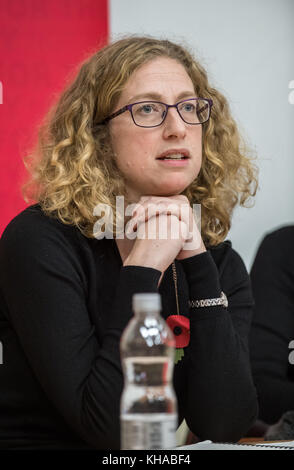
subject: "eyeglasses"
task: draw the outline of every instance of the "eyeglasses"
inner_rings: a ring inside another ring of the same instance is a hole
[[[169,105],[165,103],[157,101],[143,101],[130,104],[123,107],[105,119],[103,123],[107,122],[128,110],[131,114],[134,124],[140,127],[150,128],[160,126],[164,121],[167,115],[169,108],[176,108],[179,115],[185,123],[192,125],[197,125],[202,124],[208,121],[210,117],[211,109],[213,102],[211,99],[199,98],[189,99],[183,100],[173,105]]]

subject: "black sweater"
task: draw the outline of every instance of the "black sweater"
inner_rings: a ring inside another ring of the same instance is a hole
[[[256,256],[251,272],[252,284],[255,301],[254,315],[250,339],[250,344],[252,368],[259,397],[260,412],[259,418],[267,423],[271,424],[277,421],[286,410],[294,410],[294,371],[293,358],[289,361],[289,356],[294,347],[289,348],[289,344],[294,338],[294,252],[292,248],[294,241],[294,226],[289,226],[275,231],[267,235],[262,242]]]
[[[134,292],[161,292],[164,318],[177,312],[171,266],[165,271],[161,284],[157,287],[161,272],[155,269],[137,266],[123,266],[115,241],[88,239],[76,228],[44,215],[39,206],[34,204],[13,219],[4,232],[0,242],[0,338],[3,348],[3,362],[0,366],[0,447],[5,448],[79,448],[118,449],[120,444],[119,405],[123,382],[119,351],[120,335],[132,316],[131,301]],[[178,400],[179,424],[184,417],[190,429],[201,439],[208,438],[217,441],[235,441],[244,435],[256,418],[257,400],[250,369],[248,338],[253,303],[248,274],[240,257],[232,248],[230,242],[225,242],[207,252],[176,263],[178,278],[180,313],[190,317],[191,337],[183,359],[174,367],[174,384]],[[188,299],[218,298],[222,290],[226,293],[229,303],[228,309],[221,306],[188,310]]]

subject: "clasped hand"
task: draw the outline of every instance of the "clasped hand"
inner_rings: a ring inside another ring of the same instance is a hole
[[[182,259],[202,253],[206,250],[199,231],[196,222],[191,206],[187,197],[182,195],[166,197],[142,196],[132,212],[132,216],[126,225],[125,230],[127,237],[136,239],[129,255],[125,261],[124,265],[128,265],[132,264],[153,267],[163,272],[173,262],[175,258]]]

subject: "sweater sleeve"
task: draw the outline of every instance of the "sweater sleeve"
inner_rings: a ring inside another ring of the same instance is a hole
[[[86,304],[87,292],[87,283],[82,263],[65,229],[57,230],[54,224],[43,221],[24,225],[16,222],[9,225],[4,233],[0,243],[1,287],[10,321],[19,339],[21,346],[34,374],[47,396],[72,429],[91,447],[98,449],[113,448],[118,450],[120,443],[119,416],[119,405],[123,382],[119,353],[119,342],[122,331],[132,315],[131,301],[133,292],[156,292],[160,274],[156,269],[130,266],[122,267],[113,302],[113,311],[108,313],[112,320],[109,324],[102,344],[98,343],[95,326],[90,320]]]
[[[293,360],[290,360],[290,355],[293,348],[289,349],[290,342],[294,340],[294,253],[292,249],[294,237],[294,227],[285,227],[266,236],[260,246],[253,264],[251,272],[252,285],[255,301],[254,315],[250,337],[250,346],[252,369],[259,397],[260,411],[259,418],[269,424],[277,422],[283,413],[294,408],[294,369]]]
[[[186,422],[193,433],[201,439],[233,442],[245,435],[257,416],[257,398],[251,375],[248,346],[248,337],[253,304],[248,275],[242,260],[236,252],[230,248],[227,252],[225,261],[221,266],[219,271],[213,258],[209,251],[181,261],[188,281],[191,300],[219,297],[222,290],[228,297],[228,308],[217,306],[190,309],[190,343],[187,349],[189,363],[188,370],[188,389],[185,413]]]

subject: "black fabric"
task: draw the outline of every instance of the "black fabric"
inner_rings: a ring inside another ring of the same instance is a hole
[[[251,277],[255,303],[253,322],[250,337],[250,345],[252,368],[258,393],[260,409],[259,415],[260,419],[270,424],[277,422],[281,417],[283,413],[289,410],[294,410],[294,366],[288,358],[293,348],[289,349],[290,342],[294,339],[294,252],[292,248],[294,240],[294,226],[288,226],[274,231],[266,236],[260,246],[251,270]]]
[[[1,448],[37,447],[117,449],[120,441],[119,418],[119,405],[123,382],[119,351],[120,336],[132,315],[131,303],[133,292],[156,292],[161,273],[157,269],[123,265],[115,241],[90,239],[83,236],[76,228],[44,215],[39,206],[34,204],[13,219],[4,232],[0,242],[0,340],[3,346],[3,363],[0,367],[0,444]],[[234,441],[244,435],[257,416],[257,401],[249,364],[248,337],[253,303],[248,274],[240,257],[232,248],[230,242],[225,242],[207,252],[176,263],[178,278],[180,313],[190,317],[191,338],[183,359],[174,368],[174,383],[179,405],[179,423],[185,418],[191,430],[201,439],[224,441]],[[164,274],[159,289],[163,304],[162,316],[166,317],[177,313],[171,265]],[[230,300],[228,310],[220,306],[189,310],[188,300],[219,296],[222,289]]]

